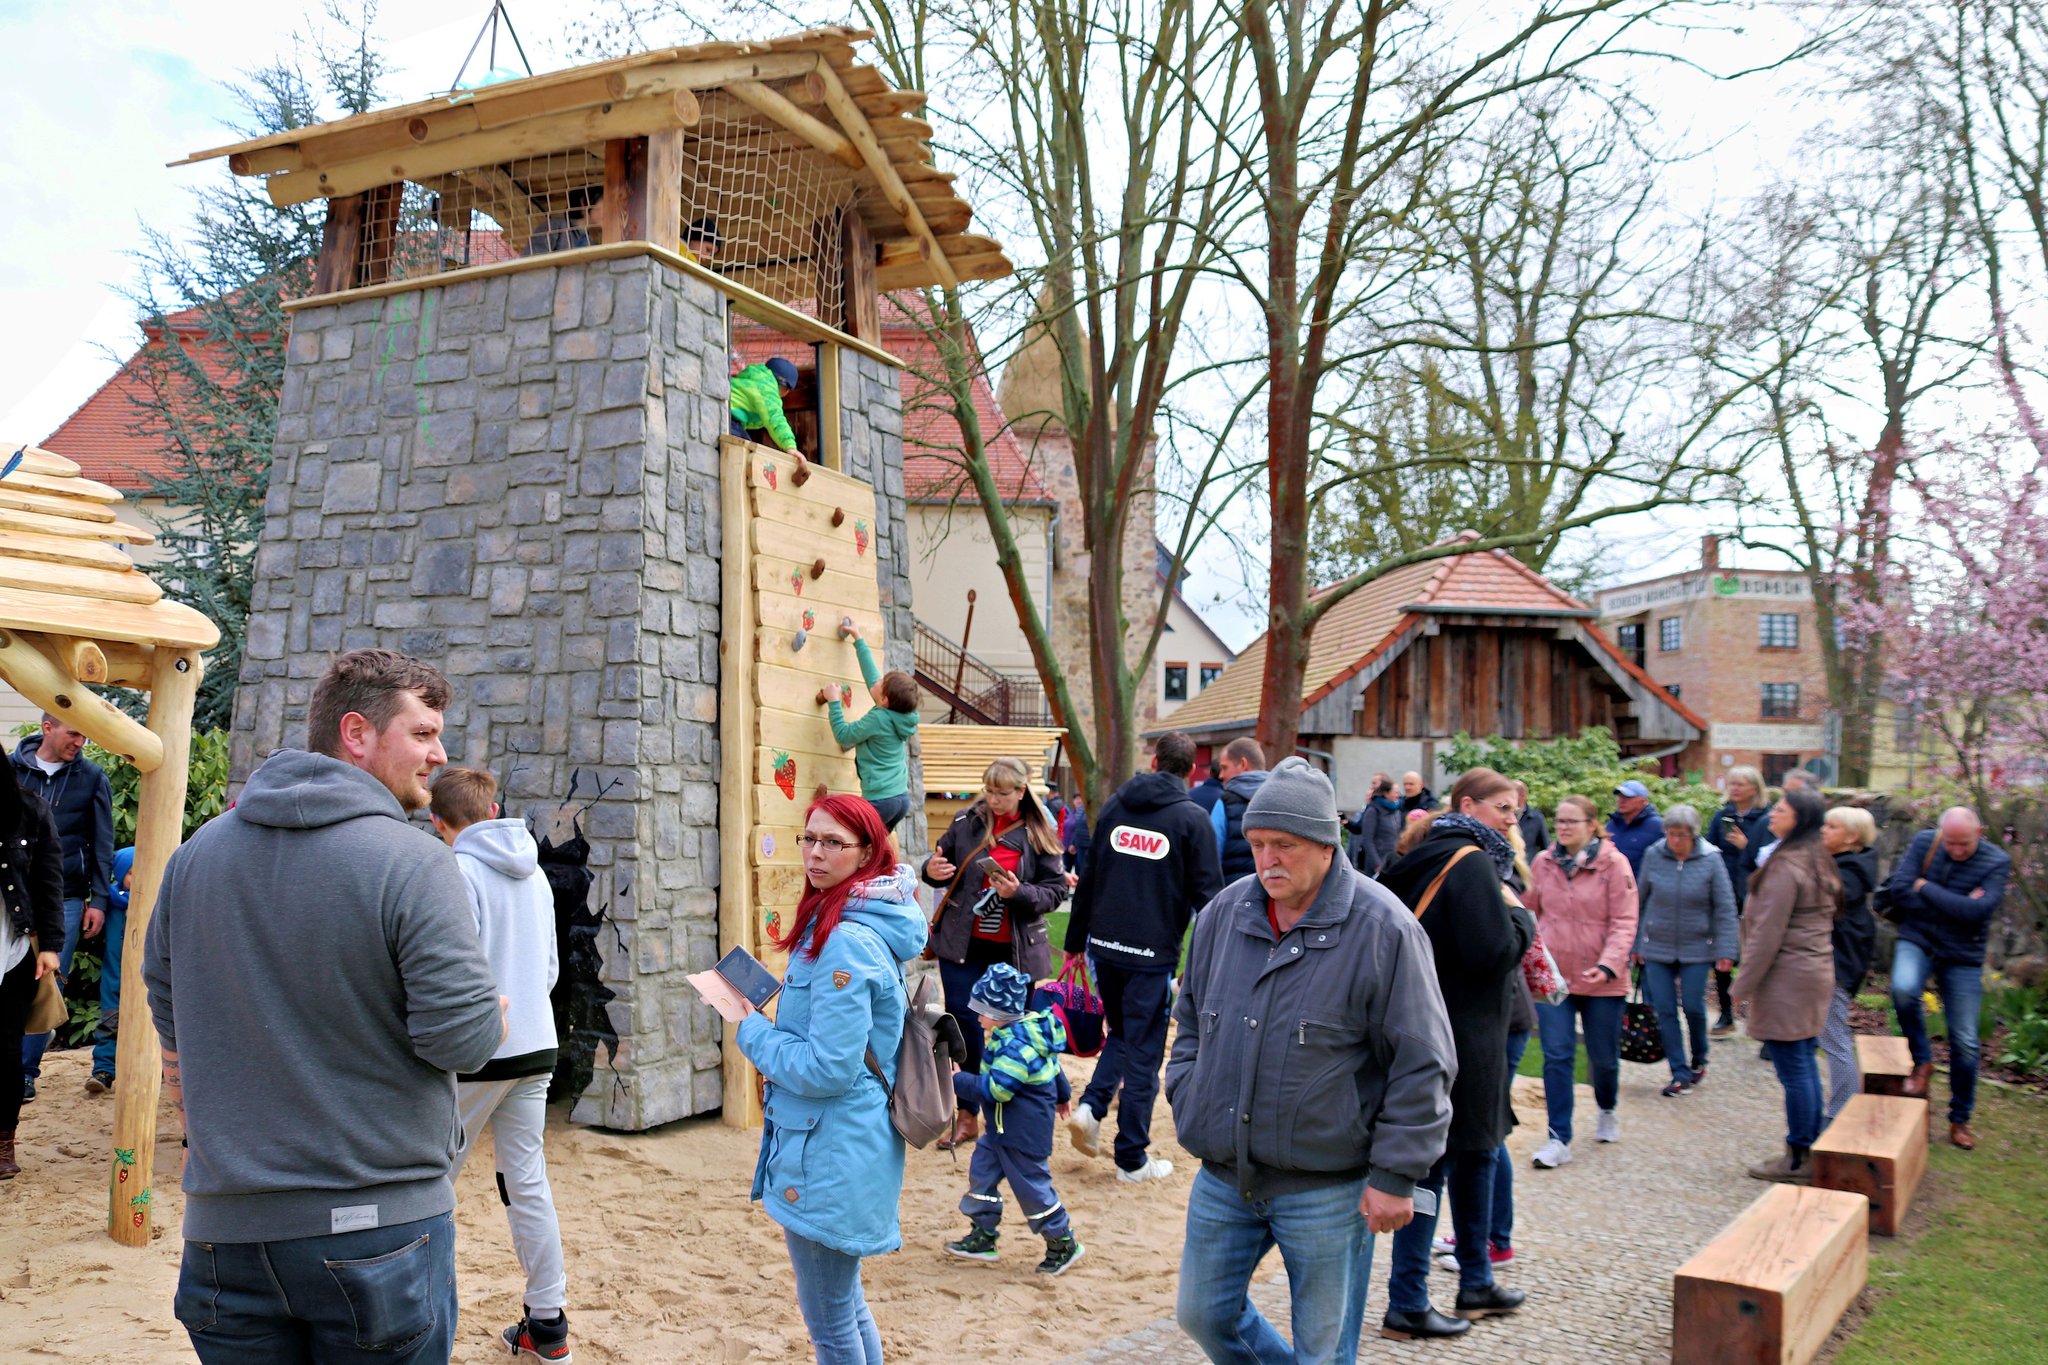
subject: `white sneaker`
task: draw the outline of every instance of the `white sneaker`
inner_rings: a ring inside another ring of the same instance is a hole
[[[1091,1157],[1100,1155],[1100,1145],[1099,1140],[1101,1121],[1085,1104],[1076,1104],[1067,1122],[1068,1132],[1075,1148]]]
[[[1120,1181],[1130,1183],[1142,1183],[1150,1181],[1163,1181],[1172,1174],[1173,1166],[1169,1160],[1158,1158],[1150,1158],[1143,1167],[1133,1170],[1118,1169],[1117,1177]]]
[[[1613,1110],[1600,1110],[1596,1126],[1596,1140],[1603,1143],[1612,1143],[1619,1140],[1620,1133],[1617,1113]]]
[[[1434,1239],[1433,1248],[1437,1253],[1455,1253],[1456,1245],[1455,1235],[1445,1234]]]
[[[1569,1163],[1572,1159],[1572,1151],[1569,1143],[1557,1138],[1553,1135],[1534,1153],[1533,1162],[1536,1167],[1546,1169],[1553,1169]]]

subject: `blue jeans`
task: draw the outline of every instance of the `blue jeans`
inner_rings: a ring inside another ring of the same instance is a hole
[[[83,899],[66,898],[63,903],[64,940],[60,950],[59,979],[68,981],[76,948],[81,935],[82,919],[85,904]],[[23,1073],[30,1079],[39,1078],[43,1056],[55,1037],[51,1031],[38,1034],[24,1035],[22,1042]]]
[[[941,958],[938,963],[945,1007],[958,1023],[965,1041],[966,1055],[960,1070],[979,1072],[985,1041],[979,1018],[971,1009],[971,993],[973,987],[988,968],[984,965],[954,963]],[[973,1105],[960,1100],[956,1106],[961,1113],[973,1113]]]
[[[1643,965],[1643,990],[1656,1013],[1673,1080],[1690,1084],[1708,1061],[1710,1046],[1704,992],[1712,963],[1669,963],[1646,961]],[[1681,1010],[1692,1043],[1688,1053],[1680,1024]]]
[[[1445,1153],[1419,1187],[1438,1192],[1448,1183],[1461,1290],[1486,1288],[1494,1282],[1488,1249],[1492,1221],[1492,1203],[1498,1148],[1485,1151]],[[1411,1222],[1393,1235],[1388,1295],[1388,1310],[1418,1314],[1429,1308],[1428,1281],[1438,1216],[1418,1212]]]
[[[1793,1147],[1810,1148],[1821,1132],[1822,1102],[1815,1038],[1789,1041],[1766,1041],[1764,1047],[1784,1088],[1788,1128],[1786,1142]]]
[[[1371,1240],[1359,1208],[1365,1182],[1355,1180],[1248,1202],[1227,1183],[1205,1168],[1197,1171],[1190,1192],[1176,1307],[1177,1322],[1214,1363],[1226,1365],[1348,1365],[1355,1357],[1363,1302],[1353,1289],[1367,1281],[1360,1262],[1370,1265]],[[1288,1272],[1292,1346],[1250,1302],[1247,1291],[1258,1262],[1277,1244]]]
[[[1942,1004],[1949,1040],[1951,1100],[1948,1119],[1953,1123],[1968,1123],[1973,1112],[1979,1065],[1979,1029],[1983,988],[1981,964],[1934,964],[1924,948],[1901,937],[1895,944],[1891,980],[1892,999],[1914,1063],[1919,1064],[1933,1060],[1921,997],[1931,981]]]
[[[453,1215],[445,1215],[391,1227],[326,1236],[257,1243],[185,1243],[174,1309],[203,1365],[338,1365],[343,1362],[392,1362],[396,1365],[426,1365],[448,1361],[453,1351],[457,1313]]]
[[[1620,996],[1573,995],[1560,1004],[1536,1003],[1543,1060],[1543,1077],[1550,1134],[1567,1144],[1571,1141],[1574,1100],[1573,1080],[1579,1020],[1583,1017],[1589,1076],[1597,1105],[1602,1111],[1615,1108],[1618,1096],[1620,1034],[1626,1000]]]
[[[105,944],[100,983],[101,1012],[94,1036],[92,1071],[97,1074],[115,1075],[116,1064],[123,944],[127,911],[110,909],[106,915]]]
[[[878,813],[885,830],[892,831],[910,810],[910,799],[907,792],[894,796],[877,799],[870,803]]]
[[[860,1276],[861,1259],[835,1250],[785,1229],[785,1239],[794,1273],[798,1302],[812,1343],[817,1365],[881,1365],[883,1354],[878,1329],[864,1297]]]
[[[1127,1171],[1141,1170],[1148,1162],[1149,1126],[1158,1091],[1170,1013],[1170,975],[1163,971],[1135,971],[1109,963],[1091,964],[1094,979],[1103,999],[1108,1033],[1098,1065],[1080,1100],[1099,1120],[1106,1116],[1109,1104],[1121,1086],[1114,1154],[1116,1166]]]
[[[1492,1247],[1504,1250],[1511,1248],[1514,1210],[1513,1201],[1513,1162],[1507,1146],[1504,1142],[1496,1151],[1492,1206],[1492,1223],[1489,1233],[1489,1242]],[[1531,1035],[1524,1030],[1508,1034],[1506,1048],[1510,1077],[1516,1075]]]

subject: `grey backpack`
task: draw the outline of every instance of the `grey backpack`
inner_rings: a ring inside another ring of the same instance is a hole
[[[922,1149],[952,1130],[956,1105],[952,1081],[954,1062],[965,1058],[965,1044],[958,1025],[946,1011],[935,975],[926,973],[913,985],[905,978],[907,1006],[897,1058],[896,1084],[891,1087],[871,1047],[865,1051],[865,1065],[885,1088],[892,1125],[910,1146]]]

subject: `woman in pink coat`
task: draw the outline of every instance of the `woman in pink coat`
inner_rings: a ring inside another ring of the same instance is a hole
[[[1555,1168],[1571,1160],[1574,1067],[1579,1021],[1583,1019],[1589,1074],[1599,1112],[1595,1138],[1603,1143],[1619,1140],[1617,1114],[1621,1030],[1627,987],[1626,975],[1639,915],[1635,879],[1626,857],[1601,835],[1598,809],[1590,799],[1576,795],[1562,800],[1556,813],[1556,843],[1535,857],[1524,903],[1535,915],[1543,938],[1571,991],[1563,1003],[1536,1003],[1549,1129],[1548,1140],[1533,1156],[1538,1168]]]

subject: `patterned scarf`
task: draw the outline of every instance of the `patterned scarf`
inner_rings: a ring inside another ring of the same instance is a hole
[[[1555,861],[1563,872],[1568,881],[1577,875],[1590,870],[1599,851],[1601,840],[1596,833],[1576,855],[1570,854],[1560,842],[1554,844],[1550,850]]]
[[[1512,847],[1502,834],[1472,817],[1461,813],[1446,813],[1435,818],[1431,826],[1432,830],[1452,830],[1473,836],[1493,864],[1500,879],[1504,881],[1513,871],[1514,856]]]

